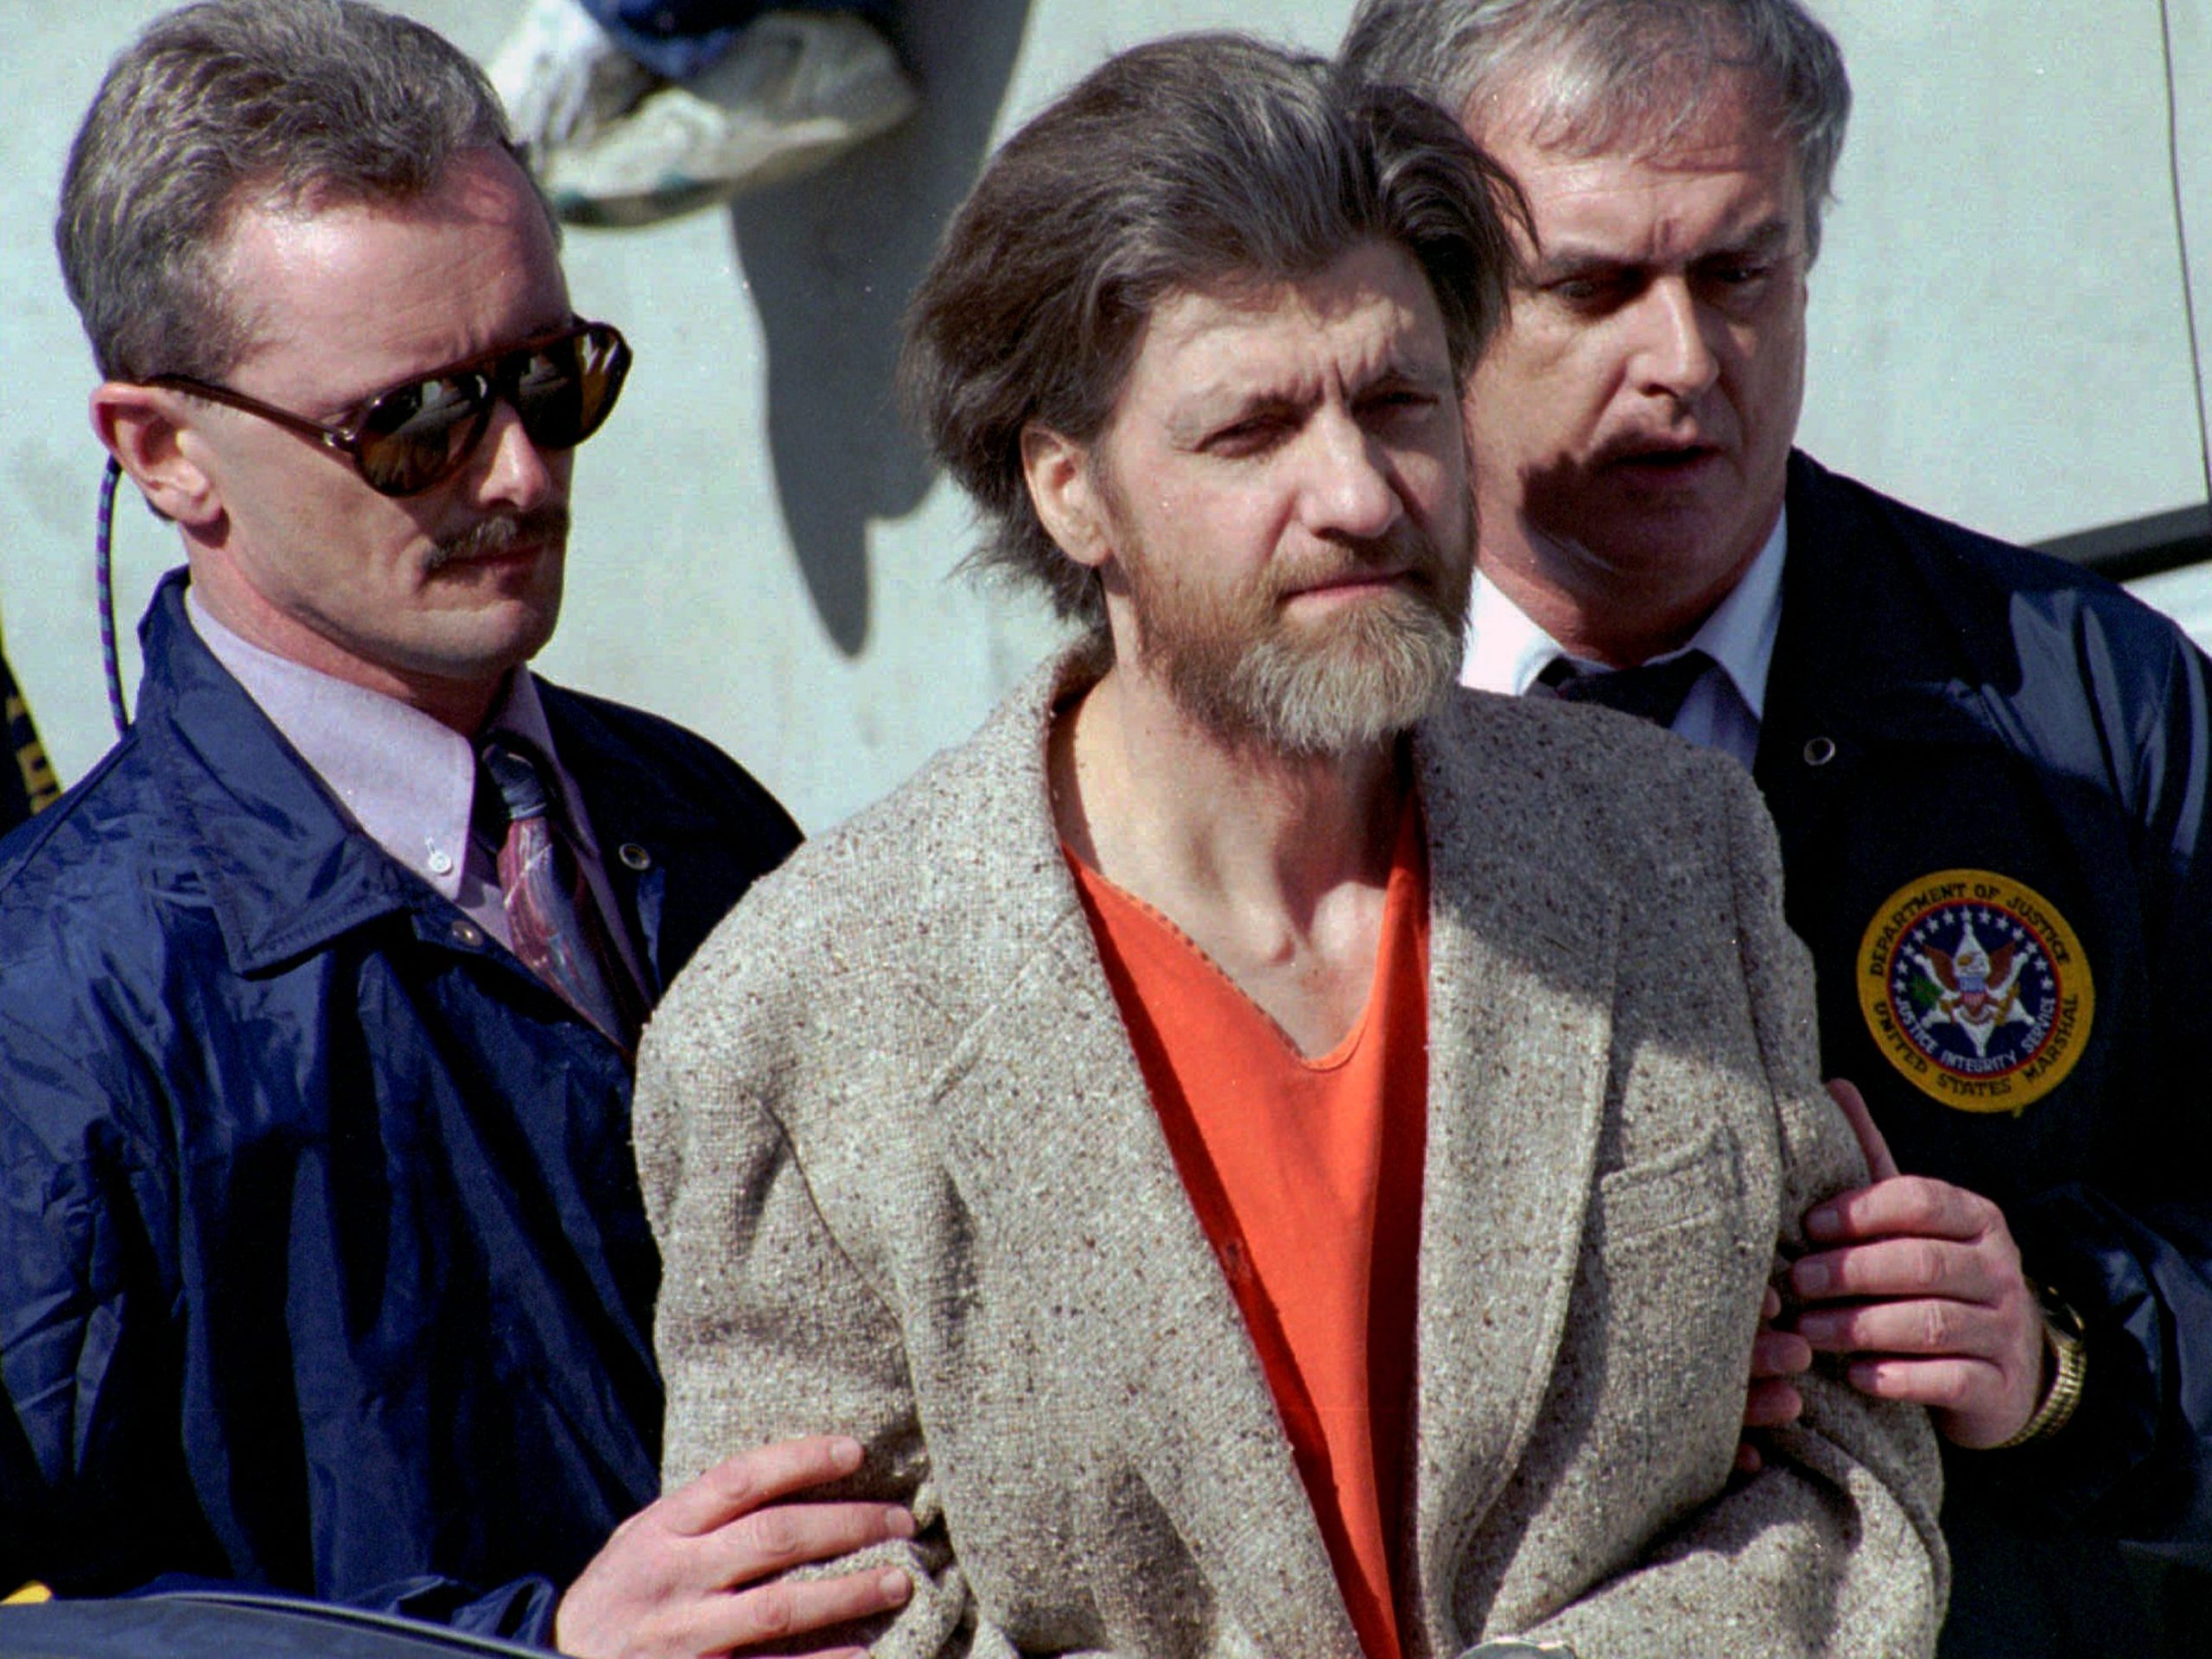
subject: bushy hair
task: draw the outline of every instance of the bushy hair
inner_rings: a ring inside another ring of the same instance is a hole
[[[1146,321],[1164,298],[1179,292],[1304,278],[1370,241],[1403,248],[1421,267],[1440,307],[1453,368],[1464,377],[1503,317],[1515,256],[1503,214],[1520,212],[1518,192],[1441,109],[1402,88],[1352,83],[1322,60],[1229,33],[1158,40],[1116,55],[1026,124],[997,153],[951,224],[910,311],[901,375],[905,404],[938,460],[975,499],[986,537],[969,563],[1040,582],[1061,614],[1101,628],[1104,608],[1095,575],[1058,550],[1031,505],[1021,460],[1021,435],[1033,423],[1082,444],[1103,432],[1122,391]]]
[[[1484,109],[1513,91],[1515,116],[1528,118],[1539,141],[1591,154],[1627,143],[1662,146],[1700,118],[1719,79],[1746,73],[1767,90],[1778,134],[1796,148],[1808,258],[1817,257],[1821,219],[1844,141],[1853,99],[1840,50],[1830,34],[1798,0],[1362,0],[1338,57],[1347,73],[1412,86],[1483,130]]]
[[[76,137],[67,164],[56,237],[64,277],[104,377],[137,381],[164,372],[219,378],[244,349],[252,321],[223,295],[219,268],[228,230],[242,208],[411,198],[434,189],[460,156],[493,149],[517,156],[499,99],[480,69],[430,29],[353,0],[200,0],[158,18],[111,65]]]

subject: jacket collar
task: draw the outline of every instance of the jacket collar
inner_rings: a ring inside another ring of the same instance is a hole
[[[187,830],[189,857],[203,882],[233,969],[252,974],[315,950],[340,934],[393,912],[442,901],[352,825],[315,775],[200,639],[184,612],[185,572],[176,569],[160,582],[140,629],[144,670],[134,737],[147,748],[149,766]]]
[[[1837,739],[1913,734],[1951,740],[1979,728],[1977,687],[1999,678],[2002,665],[1987,659],[1981,633],[1929,588],[1930,571],[1908,549],[1889,512],[1895,505],[1832,474],[1800,451],[1789,461],[1782,619],[1770,680],[1768,723],[1794,748],[1815,728]]]
[[[638,959],[649,1002],[658,1001],[669,978],[720,919],[730,899],[727,892],[701,893],[700,874],[724,870],[749,836],[756,846],[773,834],[773,826],[734,822],[728,809],[703,792],[672,786],[664,753],[639,744],[633,732],[616,729],[601,713],[607,704],[532,676],[563,765],[588,808],[603,870],[639,948]],[[764,868],[782,855],[780,847],[759,860]]]
[[[1973,585],[1942,580],[1947,573],[1929,568],[1953,556],[1944,547],[1908,545],[1896,504],[1831,473],[1800,452],[1790,457],[1788,488],[1789,544],[1784,567],[1782,613],[1754,774],[1783,831],[1786,853],[1796,829],[1848,795],[1848,780],[1870,753],[1899,748],[1971,747],[1995,743],[1986,688],[2003,683],[2007,671],[1991,652],[2007,631],[1961,611]]]

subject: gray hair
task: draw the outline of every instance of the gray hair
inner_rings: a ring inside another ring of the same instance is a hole
[[[1172,293],[1309,276],[1369,240],[1401,246],[1420,264],[1441,313],[1453,370],[1465,376],[1502,318],[1515,257],[1501,212],[1520,212],[1518,192],[1441,109],[1399,88],[1352,86],[1322,60],[1235,35],[1211,33],[1154,41],[1111,58],[1006,142],[953,221],[910,310],[901,376],[906,404],[937,458],[978,503],[987,537],[968,563],[1041,583],[1061,614],[1103,629],[1104,608],[1096,575],[1058,550],[1030,503],[1020,454],[1021,433],[1033,422],[1081,444],[1103,432],[1122,391],[1147,318]]]
[[[1479,130],[1478,107],[1514,89],[1533,96],[1528,112],[1541,138],[1589,155],[1625,142],[1663,145],[1700,118],[1718,76],[1745,72],[1768,90],[1778,133],[1795,145],[1803,198],[1808,257],[1818,256],[1821,211],[1829,200],[1851,108],[1851,92],[1840,51],[1832,35],[1796,0],[1363,0],[1349,28],[1338,60],[1348,73],[1410,86],[1443,103]]]
[[[137,381],[164,372],[219,378],[245,348],[251,323],[222,294],[219,267],[226,236],[241,208],[410,198],[435,189],[455,159],[470,151],[499,150],[518,157],[499,101],[481,70],[430,29],[353,0],[201,0],[159,17],[112,63],[73,143],[55,233],[65,281],[104,377]]]

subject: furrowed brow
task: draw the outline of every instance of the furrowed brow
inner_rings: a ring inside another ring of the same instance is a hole
[[[1762,221],[1741,236],[1726,239],[1717,251],[1726,255],[1766,257],[1782,251],[1789,243],[1793,232],[1791,223],[1784,219],[1774,218]]]
[[[1650,261],[1639,254],[1624,254],[1599,246],[1563,240],[1541,249],[1528,266],[1526,281],[1537,287],[1571,279],[1644,271],[1663,268],[1665,262]],[[1762,220],[1740,234],[1725,236],[1690,256],[1693,264],[1715,258],[1769,257],[1783,251],[1793,239],[1794,227],[1787,218],[1777,217]]]
[[[1281,387],[1258,386],[1242,389],[1216,388],[1194,397],[1173,410],[1166,423],[1170,441],[1184,446],[1196,445],[1217,430],[1251,420],[1294,417],[1302,414],[1309,402]]]
[[[1638,269],[1642,261],[1594,247],[1584,248],[1570,245],[1549,249],[1528,264],[1527,276],[1537,285],[1564,279]]]

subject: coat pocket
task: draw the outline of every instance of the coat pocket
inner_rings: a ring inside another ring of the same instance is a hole
[[[1739,1204],[1742,1185],[1733,1141],[1717,1125],[1660,1156],[1616,1170],[1600,1178],[1597,1206],[1599,1248],[1617,1250],[1652,1235],[1696,1227]]]
[[[1604,1324],[1604,1420],[1618,1437],[1611,1476],[1625,1484],[1618,1497],[1624,1510],[1642,1510],[1647,1525],[1676,1518],[1718,1492],[1729,1471],[1749,1369],[1751,1336],[1773,1241],[1751,1237],[1737,1143],[1717,1125],[1661,1156],[1622,1168],[1601,1179],[1586,1262],[1587,1306]]]

